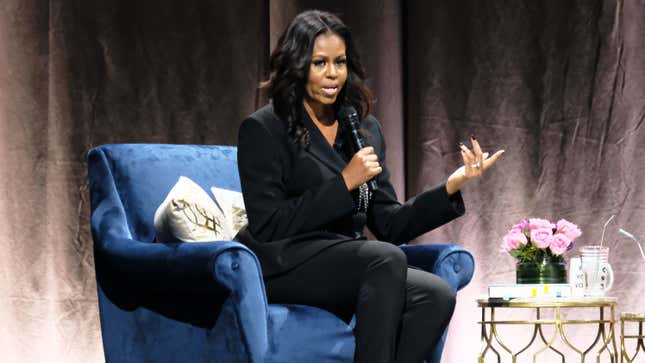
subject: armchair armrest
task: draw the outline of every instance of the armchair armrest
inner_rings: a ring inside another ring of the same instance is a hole
[[[123,288],[126,280],[128,289],[122,292],[128,295],[145,296],[160,294],[167,296],[183,296],[187,299],[192,300],[205,298],[209,293],[221,294],[226,300],[217,319],[227,326],[236,327],[242,344],[250,362],[262,362],[268,348],[268,308],[264,286],[258,261],[255,255],[243,245],[233,241],[168,244],[143,242],[126,239],[108,241],[95,252],[97,263],[97,276],[102,285],[119,283]],[[229,337],[214,335],[208,339],[218,341],[211,342],[213,347],[227,346],[223,342]],[[218,310],[219,306],[212,306],[212,310]]]
[[[459,290],[469,283],[472,278],[474,271],[474,259],[471,253],[462,247],[454,244],[416,244],[414,245],[402,245],[400,246],[407,256],[409,265],[416,267],[435,274],[447,281],[455,291]]]
[[[144,242],[126,238],[117,238],[95,244],[95,257],[102,272],[106,272],[113,278],[119,279],[121,284],[142,292],[151,291],[164,293],[203,292],[225,289],[231,291],[236,288],[235,275],[251,275],[261,280],[261,272],[255,255],[246,247],[237,242],[229,241],[193,243],[156,243]]]

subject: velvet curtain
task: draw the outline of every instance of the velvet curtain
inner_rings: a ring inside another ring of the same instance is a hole
[[[132,142],[235,144],[240,120],[267,100],[256,87],[265,76],[268,55],[283,28],[297,12],[310,8],[326,9],[340,14],[353,31],[377,99],[373,112],[383,123],[388,145],[388,162],[400,200],[440,182],[460,164],[457,143],[475,134],[488,152],[504,148],[507,154],[480,180],[465,187],[466,216],[421,238],[418,242],[455,241],[475,253],[477,268],[473,282],[460,293],[443,362],[474,361],[479,342],[478,312],[473,299],[484,292],[489,282],[514,282],[514,260],[498,251],[502,235],[523,217],[566,218],[580,225],[584,233],[577,246],[599,242],[603,221],[615,214],[604,238],[618,279],[611,294],[620,297],[619,311],[642,311],[645,266],[635,245],[616,234],[619,226],[645,239],[645,194],[642,180],[645,176],[645,53],[641,48],[645,30],[645,0],[475,1],[314,1],[169,1],[3,0],[0,4],[0,316],[0,350],[7,362],[101,362],[102,356],[90,231],[85,154],[95,144]]]

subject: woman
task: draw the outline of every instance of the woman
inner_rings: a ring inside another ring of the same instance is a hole
[[[270,60],[271,78],[264,84],[273,102],[250,115],[242,124],[239,133],[238,160],[243,193],[250,225],[237,237],[258,255],[264,274],[269,303],[293,303],[321,307],[348,321],[356,313],[356,341],[355,362],[420,362],[440,337],[451,317],[455,301],[454,293],[447,284],[435,275],[408,267],[405,255],[397,245],[408,241],[463,214],[464,208],[459,190],[466,181],[478,177],[495,162],[502,151],[486,159],[476,140],[472,139],[472,151],[461,144],[464,166],[451,175],[444,184],[420,194],[403,204],[398,203],[385,166],[385,146],[379,122],[369,113],[370,93],[364,82],[364,72],[347,27],[334,15],[319,11],[308,11],[298,15],[280,38]],[[348,105],[354,107],[362,117],[361,130],[370,146],[355,152],[337,116],[338,108]],[[365,224],[380,241],[368,241],[362,234]],[[379,188],[367,192],[365,182],[376,179]]]

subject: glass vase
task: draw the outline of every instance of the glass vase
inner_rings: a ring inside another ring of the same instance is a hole
[[[545,256],[535,260],[530,260],[518,261],[516,265],[516,283],[521,284],[542,284],[567,283],[566,263],[561,256],[551,257]]]

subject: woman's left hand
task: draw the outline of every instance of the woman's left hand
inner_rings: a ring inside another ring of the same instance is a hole
[[[481,177],[485,171],[491,167],[504,152],[504,150],[499,150],[489,157],[487,153],[482,152],[480,145],[474,136],[471,137],[472,151],[462,143],[459,144],[464,165],[451,174],[446,182],[446,190],[450,196],[460,190],[464,183],[469,180]]]

